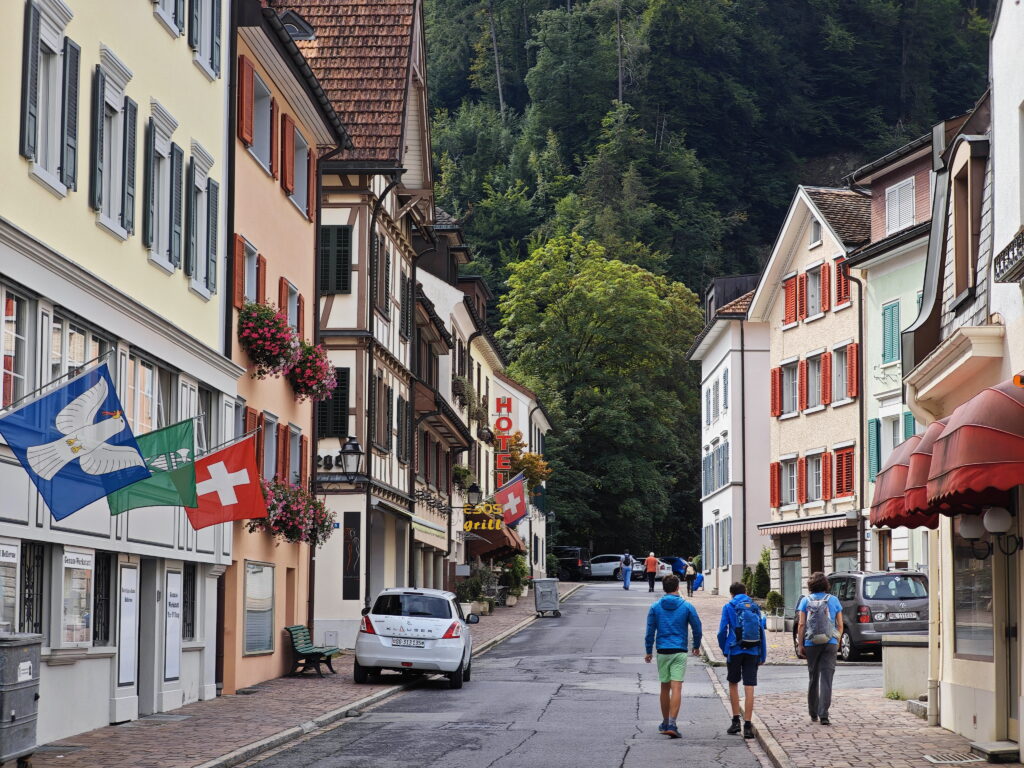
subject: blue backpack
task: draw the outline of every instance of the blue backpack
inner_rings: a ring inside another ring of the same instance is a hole
[[[740,605],[732,605],[737,616],[738,625],[736,631],[737,644],[744,649],[756,648],[760,646],[762,628],[760,611],[754,602],[749,600],[745,603]]]

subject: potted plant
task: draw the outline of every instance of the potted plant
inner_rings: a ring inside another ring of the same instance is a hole
[[[299,340],[294,330],[289,324],[286,312],[265,303],[245,302],[239,312],[238,325],[238,333],[239,343],[249,357],[253,369],[251,374],[252,378],[261,379],[271,376],[286,374],[297,362],[300,352]]]
[[[268,517],[247,520],[247,529],[250,533],[263,532],[289,543],[307,543],[314,547],[322,544],[332,535],[335,514],[326,508],[325,504],[302,487],[275,479],[260,481],[268,512]]]
[[[784,631],[785,627],[785,618],[778,614],[783,607],[783,597],[779,592],[772,590],[767,593],[765,604],[767,631]]]
[[[464,490],[470,486],[475,478],[473,471],[470,467],[461,464],[457,464],[452,467],[452,481],[457,488]]]
[[[287,373],[287,377],[295,393],[296,400],[301,401],[308,399],[317,402],[331,398],[337,385],[335,371],[327,355],[326,349],[321,345],[312,345],[302,340],[297,360]]]

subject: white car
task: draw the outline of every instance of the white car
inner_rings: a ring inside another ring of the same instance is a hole
[[[456,597],[452,592],[432,589],[392,588],[381,591],[371,609],[364,609],[355,645],[354,682],[364,683],[384,670],[444,673],[452,689],[460,688],[471,676],[472,640],[468,625],[478,623],[479,617],[472,613],[464,617]]]
[[[593,557],[590,561],[592,578],[613,578],[621,580],[621,564],[622,554],[604,554]],[[634,559],[634,573],[636,569],[636,563]]]

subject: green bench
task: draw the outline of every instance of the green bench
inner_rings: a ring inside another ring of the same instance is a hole
[[[320,667],[322,663],[326,664],[332,674],[337,674],[332,665],[332,656],[340,651],[340,648],[313,646],[307,626],[297,625],[284,628],[289,633],[295,657],[290,675],[301,674],[310,669],[315,669],[318,675],[323,677]]]

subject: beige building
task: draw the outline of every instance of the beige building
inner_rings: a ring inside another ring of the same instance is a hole
[[[761,534],[770,536],[772,588],[782,592],[787,610],[794,609],[809,573],[855,569],[864,565],[863,482],[859,458],[862,442],[859,318],[860,291],[844,273],[843,263],[851,251],[868,240],[870,232],[870,198],[849,190],[800,186],[795,195],[751,303],[748,321],[766,323],[770,329],[769,420],[770,461],[767,467],[771,521],[757,525]]]

